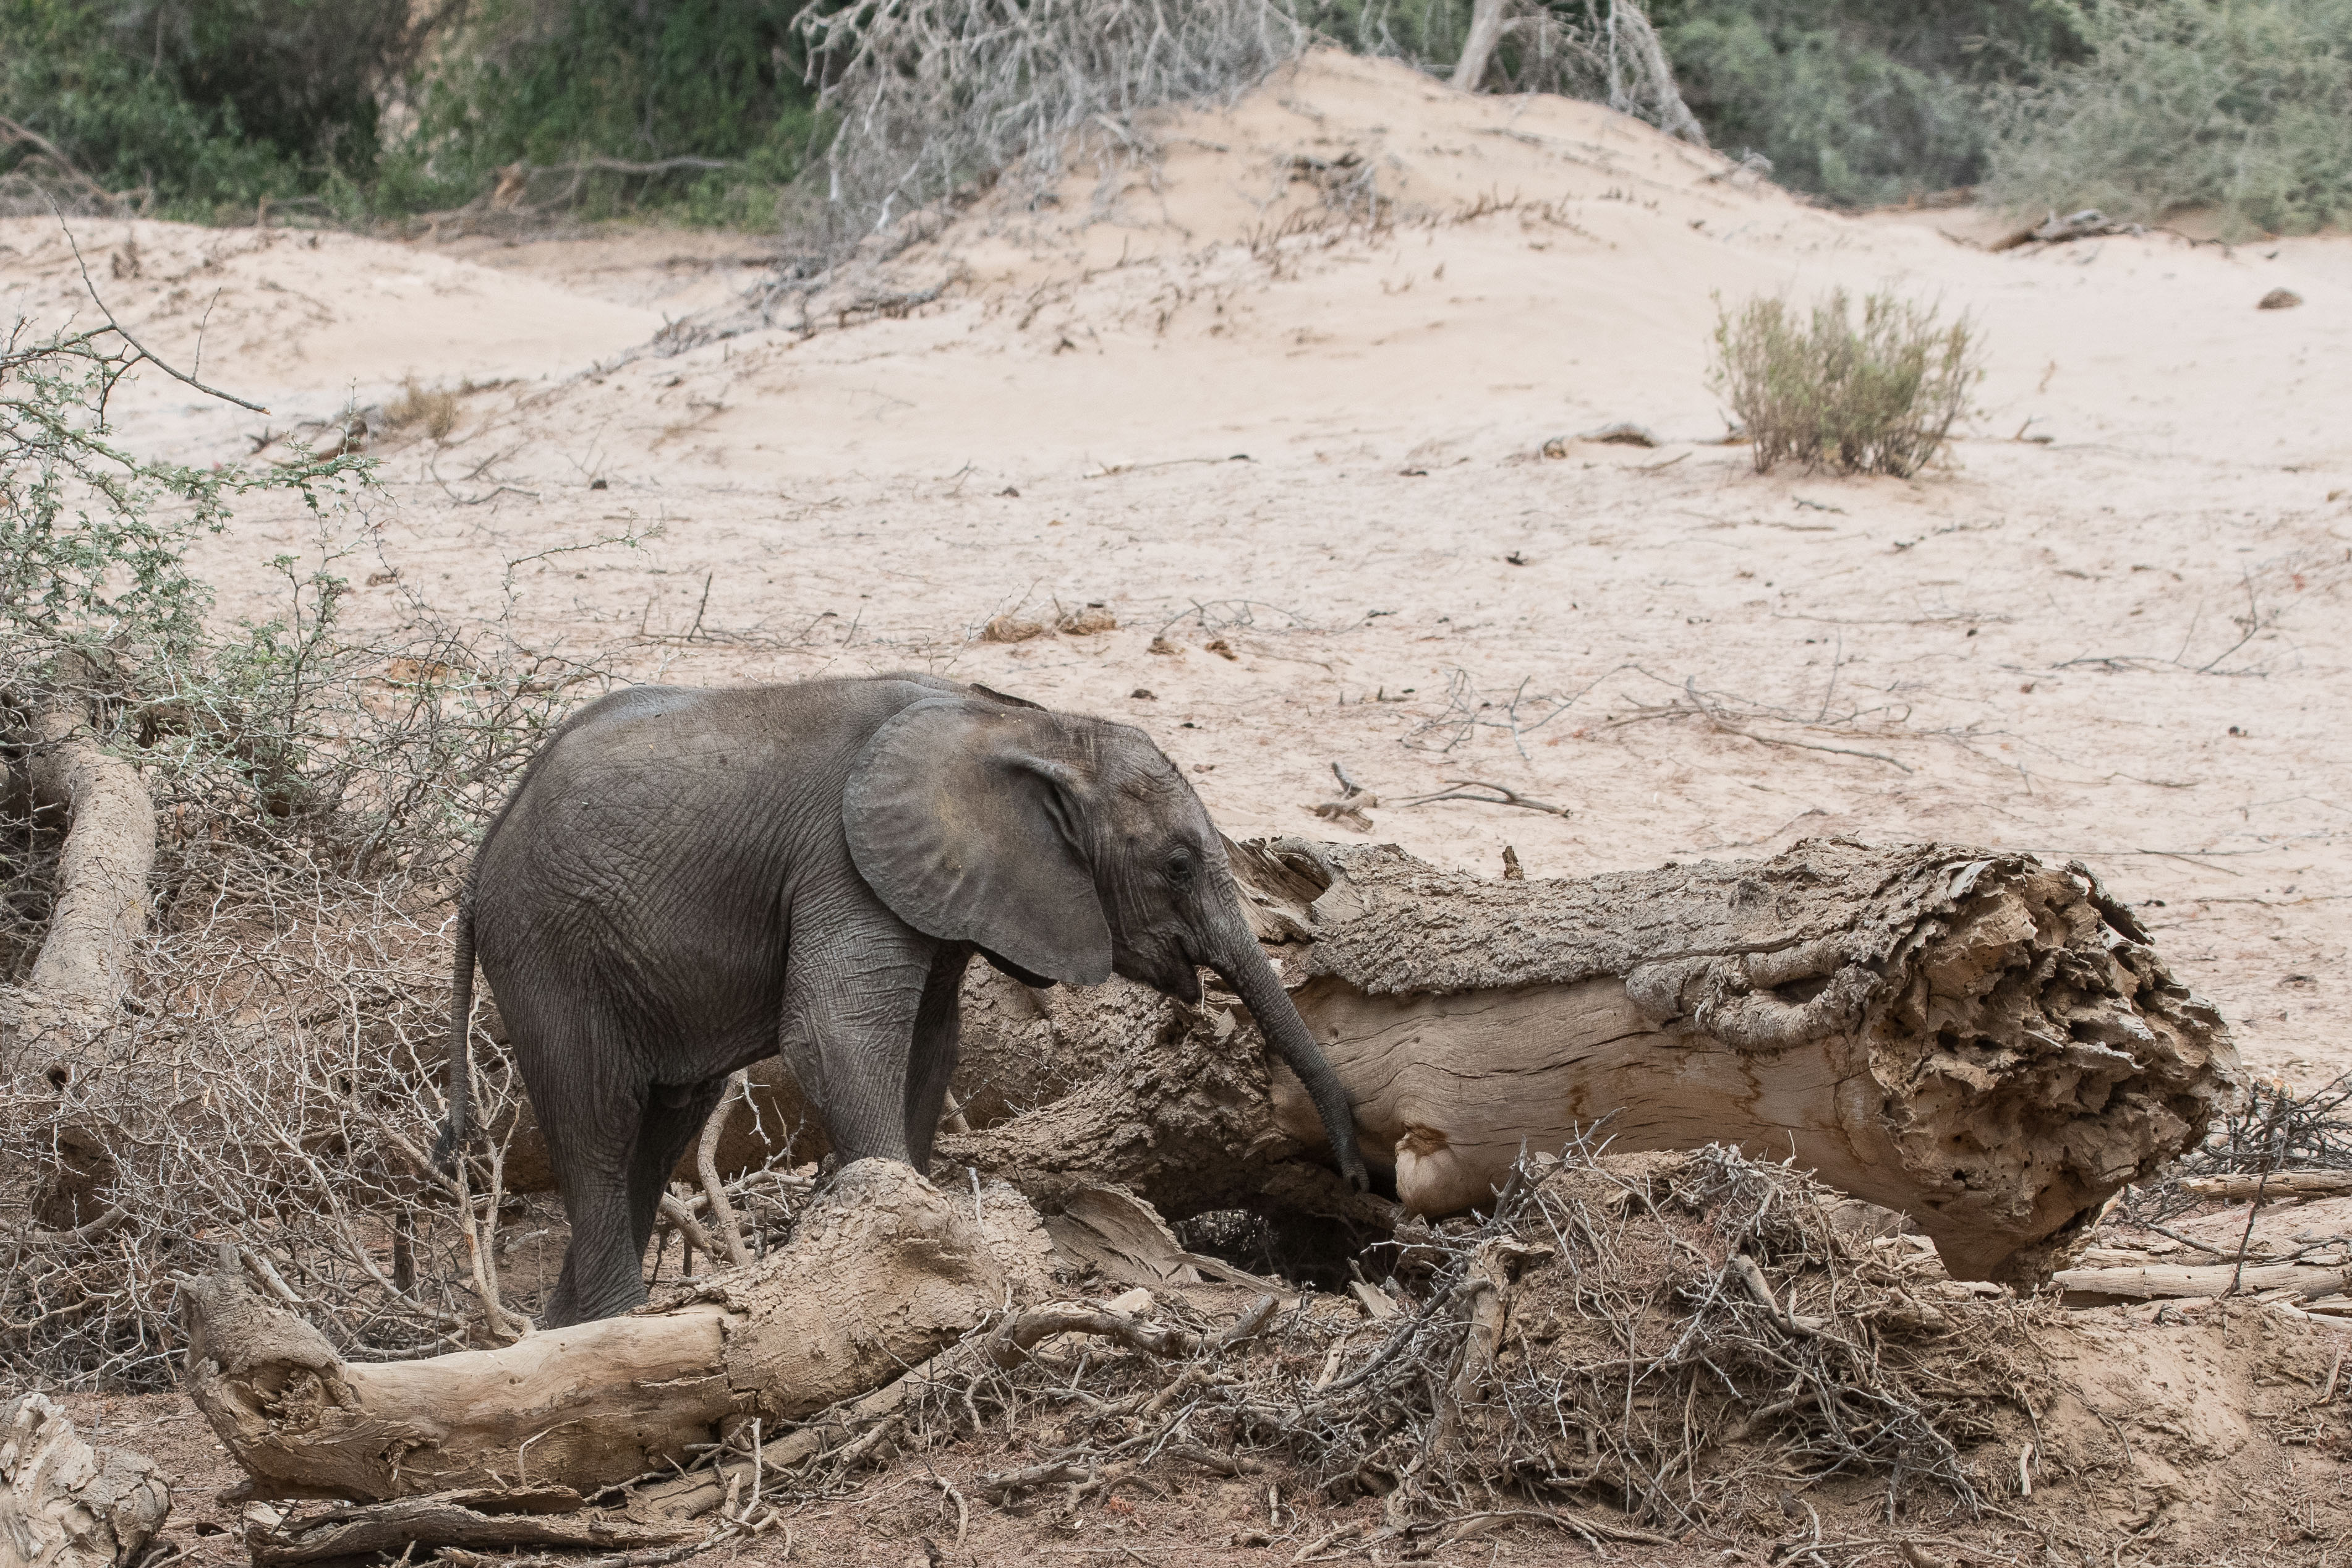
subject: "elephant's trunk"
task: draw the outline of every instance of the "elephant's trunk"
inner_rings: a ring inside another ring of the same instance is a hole
[[[1368,1187],[1368,1177],[1358,1148],[1352,1100],[1285,991],[1280,980],[1237,910],[1219,922],[1216,936],[1204,962],[1243,999],[1272,1048],[1300,1079],[1315,1104],[1340,1173],[1360,1191]]]

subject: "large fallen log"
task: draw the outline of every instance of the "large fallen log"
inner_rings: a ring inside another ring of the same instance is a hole
[[[1912,1216],[1961,1278],[2042,1279],[2109,1196],[2194,1145],[2240,1081],[2235,1055],[2217,1014],[2175,981],[2134,917],[2084,869],[1963,847],[1811,841],[1768,862],[1703,863],[1584,879],[1520,880],[1445,872],[1391,848],[1286,841],[1232,847],[1234,868],[1257,928],[1357,1105],[1370,1162],[1389,1171],[1406,1209],[1440,1216],[1483,1204],[1523,1148],[1549,1152],[1595,1126],[1620,1149],[1689,1149],[1717,1141],[1801,1163],[1851,1194]],[[1300,1156],[1321,1146],[1320,1127],[1294,1079],[1266,1063],[1247,1015],[1229,999],[1196,1015],[1138,985],[1036,992],[977,964],[965,986],[965,1048],[954,1091],[973,1131],[942,1133],[936,1158],[1003,1177],[1052,1213],[1065,1192],[1114,1181],[1173,1216],[1273,1203],[1380,1226],[1381,1215]],[[823,1154],[823,1132],[780,1059],[752,1071],[757,1120],[738,1110],[717,1152],[722,1172],[753,1165],[792,1133],[794,1160]],[[517,1186],[534,1185],[536,1132],[524,1125],[507,1169]]]
[[[901,1164],[871,1160],[852,1164],[804,1216],[792,1244],[759,1266],[673,1289],[643,1313],[532,1334],[514,1345],[406,1362],[344,1363],[317,1330],[226,1272],[187,1282],[187,1390],[230,1454],[268,1493],[373,1500],[555,1482],[586,1491],[661,1469],[751,1420],[792,1421],[871,1389],[950,1344],[1037,1276],[1048,1250],[1033,1210],[1002,1188],[979,1208],[970,1194],[950,1198]]]
[[[1913,1216],[1958,1277],[2042,1279],[2111,1195],[2193,1146],[2240,1084],[2236,1057],[2218,1015],[2172,978],[2134,917],[2086,871],[1966,847],[1810,841],[1769,862],[1702,863],[1583,879],[1508,880],[1444,871],[1394,849],[1286,841],[1234,847],[1236,874],[1307,1020],[1355,1098],[1368,1160],[1391,1170],[1405,1207],[1436,1216],[1486,1202],[1523,1149],[1548,1152],[1595,1129],[1621,1150],[1685,1149],[1719,1142],[1806,1166],[1850,1194]],[[1251,1068],[1202,1028],[1165,1049],[1136,1038],[1107,1074],[1061,1100],[969,1137],[942,1137],[940,1156],[999,1174],[1043,1201],[1077,1174],[1124,1183],[1179,1217],[1285,1167],[1280,1156],[1320,1141],[1311,1105],[1277,1067],[1268,1118],[1248,1089]]]

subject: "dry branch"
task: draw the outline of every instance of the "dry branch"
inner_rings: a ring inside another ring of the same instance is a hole
[[[2184,1193],[2199,1199],[2228,1203],[2289,1201],[2352,1194],[2352,1171],[2302,1171],[2184,1178],[2178,1184]]]
[[[1038,1250],[1034,1215],[999,1205],[983,1235],[969,1200],[945,1196],[901,1164],[867,1160],[852,1164],[804,1216],[792,1246],[756,1268],[698,1282],[639,1314],[533,1334],[518,1344],[408,1362],[346,1363],[308,1321],[261,1299],[241,1276],[220,1274],[183,1281],[189,1321],[186,1387],[232,1456],[268,1492],[383,1501],[457,1489],[559,1483],[584,1490],[622,1482],[683,1459],[740,1421],[798,1419],[869,1389],[957,1341],[995,1306]]]
[[[578,1491],[563,1487],[531,1489],[517,1487],[453,1492],[374,1503],[298,1502],[282,1509],[263,1502],[247,1505],[244,1542],[257,1568],[268,1568],[382,1553],[395,1555],[415,1545],[500,1551],[532,1546],[566,1550],[646,1550],[701,1540],[700,1529],[650,1524],[578,1512],[584,1500]]]
[[[2337,1295],[2352,1285],[2352,1268],[2283,1263],[2241,1267],[2231,1264],[2203,1266],[2162,1265],[2063,1269],[2054,1275],[2053,1283],[2071,1295],[2137,1300],[2210,1298],[2289,1289],[2309,1299]]]
[[[1502,39],[1507,0],[1475,0],[1467,37],[1451,79],[1451,85],[1458,90],[1475,92],[1483,83],[1496,48]]]

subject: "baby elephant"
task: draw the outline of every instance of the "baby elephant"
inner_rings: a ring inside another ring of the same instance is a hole
[[[445,1160],[467,1136],[467,1024],[476,958],[494,991],[550,1152],[572,1231],[548,1327],[613,1316],[645,1300],[641,1265],[667,1175],[716,1103],[728,1074],[782,1048],[844,1161],[880,1155],[925,1168],[958,1051],[960,981],[974,952],[1027,984],[1099,984],[1114,972],[1192,1003],[1205,964],[1244,999],[1270,1043],[1311,1092],[1342,1173],[1363,1187],[1350,1100],[1251,936],[1212,821],[1179,771],[1141,731],[924,675],[723,689],[635,688],[597,700],[562,725],[532,762],[477,853],[457,938],[449,1116],[438,1152]]]

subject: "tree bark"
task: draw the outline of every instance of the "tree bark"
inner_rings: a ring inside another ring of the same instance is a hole
[[[875,1387],[954,1342],[1008,1296],[1037,1293],[1049,1251],[1034,1211],[1002,1191],[977,1214],[971,1196],[945,1194],[903,1166],[884,1160],[855,1163],[805,1215],[792,1245],[761,1265],[676,1289],[638,1314],[535,1333],[510,1346],[405,1362],[344,1363],[310,1323],[263,1300],[231,1272],[198,1279],[185,1288],[188,1317],[187,1389],[225,1446],[267,1495],[337,1497],[374,1502],[473,1489],[559,1484],[585,1491],[657,1470],[750,1420],[792,1421]]]
[[[95,1448],[78,1436],[70,1421],[43,1394],[30,1392],[0,1407],[0,1568],[119,1568],[135,1560],[161,1527],[171,1507],[171,1489],[150,1458],[120,1448]]]

